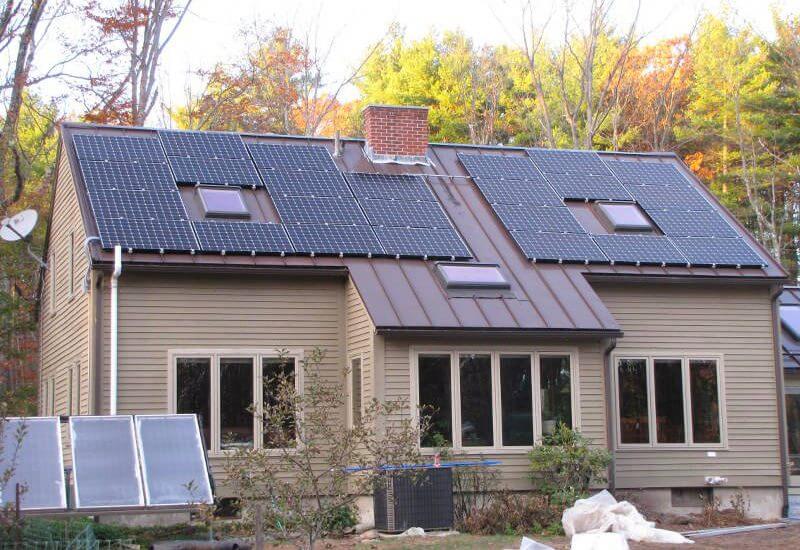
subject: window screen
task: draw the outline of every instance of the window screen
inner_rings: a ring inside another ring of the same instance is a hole
[[[468,354],[460,356],[460,390],[461,430],[462,446],[467,447],[473,447],[492,446],[494,442],[493,431],[493,420],[491,356],[487,354]]]
[[[558,423],[562,423],[571,428],[572,424],[571,405],[571,383],[570,360],[569,356],[546,356],[540,358],[540,387],[542,414],[542,429],[544,434],[551,434]]]
[[[693,442],[698,443],[720,443],[720,418],[718,388],[717,367],[716,360],[690,360],[690,387],[691,395]]]
[[[600,210],[615,231],[632,231],[645,232],[652,231],[652,225],[644,214],[637,205],[630,203],[597,203]]]
[[[264,421],[264,448],[277,448],[291,445],[296,439],[295,405],[293,398],[295,394],[295,359],[283,357],[262,358],[262,365]]]
[[[440,263],[436,265],[448,289],[449,288],[476,288],[499,289],[508,289],[510,286],[497,265],[457,263]]]
[[[530,355],[520,355],[518,356],[500,356],[500,363],[501,407],[502,419],[502,445],[507,446],[528,446],[533,444],[533,414],[531,372],[531,364]]]
[[[622,443],[649,443],[649,423],[647,379],[647,361],[643,359],[621,359],[618,363],[618,385],[620,424],[620,435]]]
[[[176,412],[180,414],[196,414],[198,419],[207,448],[210,448],[211,442],[210,426],[211,420],[211,360],[207,358],[178,358],[176,364]]]
[[[426,416],[430,424],[421,438],[421,445],[425,447],[446,446],[452,445],[452,414],[451,367],[449,355],[420,355],[418,362],[418,378],[420,415]]]
[[[254,418],[252,410],[253,398],[253,358],[221,358],[219,367],[220,371],[219,381],[220,395],[220,419],[221,449],[232,449],[246,447],[252,447],[254,442]]]
[[[351,402],[351,411],[352,425],[355,426],[359,424],[361,420],[362,404],[362,367],[361,358],[355,358],[351,360],[351,386],[350,390]]]
[[[207,217],[249,217],[249,212],[242,197],[241,192],[238,188],[215,188],[199,187],[198,191]]]
[[[654,364],[654,384],[656,412],[655,416],[657,439],[657,443],[685,443],[682,360],[678,359],[655,359]]]

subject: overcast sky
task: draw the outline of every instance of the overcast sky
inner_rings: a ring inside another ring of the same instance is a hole
[[[383,36],[391,22],[397,22],[405,28],[408,36],[417,38],[431,31],[460,29],[480,44],[518,43],[520,0],[237,0],[194,0],[189,13],[163,58],[161,70],[162,94],[172,106],[184,103],[187,84],[191,84],[192,72],[232,58],[243,49],[237,31],[249,22],[258,20],[305,29],[319,21],[319,41],[324,44],[335,41],[329,65],[332,80],[345,74],[361,61],[368,46]],[[728,9],[737,21],[751,25],[764,34],[770,35],[771,23],[770,4],[784,11],[797,11],[799,1],[792,0],[642,0],[638,29],[647,34],[647,42],[687,32],[699,14],[706,10],[714,12]],[[635,10],[636,0],[615,0],[614,21],[621,29],[628,26]],[[553,3],[561,0],[534,1],[540,19],[544,22],[553,11]],[[151,123],[161,125],[165,123],[162,116],[155,116]],[[559,21],[551,21],[552,32],[558,32]],[[589,0],[576,0],[585,5]]]

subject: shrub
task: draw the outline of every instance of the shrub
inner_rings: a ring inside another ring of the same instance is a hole
[[[513,493],[506,491],[492,493],[487,499],[485,506],[472,508],[463,518],[457,528],[462,531],[472,534],[483,535],[503,534],[508,535],[518,535],[544,532],[548,534],[561,534],[560,524],[561,514],[560,508],[552,505],[547,497],[543,495]]]
[[[606,449],[592,448],[589,440],[576,431],[559,422],[552,434],[544,436],[543,444],[536,447],[529,453],[531,468],[531,478],[536,488],[549,499],[550,503],[560,506],[570,505],[578,498],[582,498],[588,495],[588,489],[593,482],[604,482],[606,470],[611,461],[611,455]]]

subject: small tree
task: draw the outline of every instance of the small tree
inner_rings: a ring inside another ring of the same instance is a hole
[[[319,537],[345,523],[354,521],[354,504],[358,495],[370,492],[382,465],[419,463],[419,426],[406,412],[409,405],[403,401],[380,402],[374,399],[364,407],[360,418],[356,414],[351,428],[344,426],[342,420],[347,399],[342,382],[347,377],[333,377],[321,367],[325,352],[317,349],[297,365],[297,374],[303,377],[302,391],[296,391],[293,368],[280,368],[264,378],[265,396],[262,411],[254,411],[263,426],[263,449],[239,449],[226,466],[232,488],[246,506],[259,511],[255,519],[258,525],[263,516],[264,530],[283,536],[303,534],[302,546],[312,549]]]
[[[542,445],[535,447],[529,454],[532,472],[531,478],[535,486],[555,504],[564,506],[578,498],[586,497],[591,483],[605,481],[605,472],[611,461],[611,455],[606,449],[592,448],[588,439],[563,423],[559,423],[552,434],[544,436]]]

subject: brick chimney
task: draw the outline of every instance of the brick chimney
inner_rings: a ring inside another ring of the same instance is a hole
[[[383,105],[368,105],[363,111],[365,132],[367,141],[366,152],[373,161],[411,163],[427,163],[426,154],[429,134],[428,119],[428,109],[424,107],[396,106]]]

